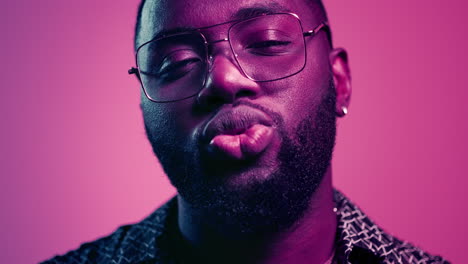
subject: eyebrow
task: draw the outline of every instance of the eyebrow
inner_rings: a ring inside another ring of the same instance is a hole
[[[189,27],[178,27],[169,29],[165,30],[162,30],[155,34],[152,40],[164,37],[165,36],[171,35],[184,32],[191,31],[195,30],[197,28]]]
[[[241,20],[246,19],[257,16],[267,14],[271,14],[283,12],[292,12],[285,7],[274,1],[272,1],[266,4],[257,4],[241,8],[235,13],[231,16],[229,21],[218,23],[221,24],[233,22],[237,20]],[[155,34],[151,40],[157,39],[162,37],[179,33],[194,31],[199,28],[191,27],[177,27],[169,29],[162,30]],[[208,28],[213,26],[212,24],[208,26],[200,27],[201,28]]]
[[[233,20],[237,20],[248,19],[248,18],[266,14],[271,14],[285,12],[291,12],[290,10],[276,2],[273,1],[266,4],[257,4],[247,7],[242,8],[232,15],[231,18]]]

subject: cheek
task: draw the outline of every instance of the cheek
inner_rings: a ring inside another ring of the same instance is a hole
[[[161,136],[179,141],[186,141],[199,122],[200,121],[192,116],[192,110],[191,108],[192,104],[191,100],[187,100],[179,102],[160,104],[145,100],[141,106],[145,123],[145,124],[150,130],[152,134],[155,138],[161,138]]]
[[[281,80],[281,86],[282,88],[276,95],[275,105],[270,109],[274,109],[283,117],[286,128],[289,132],[292,132],[302,120],[309,117],[315,113],[323,98],[326,94],[329,85],[329,81],[324,81],[328,78],[322,78],[315,75],[298,75],[288,80]]]
[[[158,141],[162,138],[170,138],[174,136],[174,134],[170,132],[174,130],[175,124],[170,120],[175,120],[171,116],[170,112],[166,111],[160,107],[154,106],[152,102],[147,103],[142,103],[141,107],[143,115],[144,121],[147,131],[147,133],[151,134],[151,138]]]
[[[296,111],[301,112],[301,110],[307,114],[316,109],[323,99],[328,93],[332,76],[329,63],[328,52],[326,52],[326,48],[319,44],[320,45],[310,45],[308,52],[308,59],[305,68],[291,81],[293,82],[291,92],[292,93],[291,98],[296,98],[295,102],[291,102],[291,106],[297,108]]]

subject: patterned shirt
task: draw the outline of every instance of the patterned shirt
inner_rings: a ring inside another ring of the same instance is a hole
[[[174,230],[177,224],[177,199],[173,198],[145,219],[137,224],[123,226],[119,228],[112,234],[93,242],[83,244],[79,249],[69,252],[62,256],[57,256],[50,260],[43,262],[43,264],[64,263],[76,264],[83,263],[148,264],[164,264],[181,263],[176,258],[181,255],[179,249],[174,246]],[[334,197],[338,222],[335,245],[335,255],[333,263],[345,264],[368,263],[414,263],[421,264],[450,263],[441,257],[431,255],[414,246],[407,242],[402,241],[386,233],[369,219],[364,213],[339,191],[335,190]]]

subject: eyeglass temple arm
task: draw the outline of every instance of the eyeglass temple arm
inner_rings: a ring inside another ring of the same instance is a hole
[[[128,70],[128,74],[131,74],[129,75],[134,74],[138,74],[138,69],[134,68],[136,67],[132,67]]]
[[[312,30],[307,31],[302,34],[305,36],[311,36],[315,34],[321,30],[328,27],[328,22],[325,21],[323,22],[314,29]]]
[[[132,67],[128,70],[128,74],[130,75],[135,74],[139,81],[141,82],[140,74],[138,69],[134,67]]]

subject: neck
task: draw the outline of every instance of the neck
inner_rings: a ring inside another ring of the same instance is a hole
[[[260,263],[264,264],[275,263],[296,263],[323,264],[329,259],[333,251],[337,220],[334,211],[333,190],[331,178],[331,168],[329,167],[321,183],[310,200],[309,207],[302,217],[291,228],[263,237],[250,237],[246,239],[232,238],[213,228],[207,223],[210,212],[201,212],[188,205],[179,195],[178,200],[178,221],[180,232],[192,250],[194,257],[202,259],[206,263]]]

